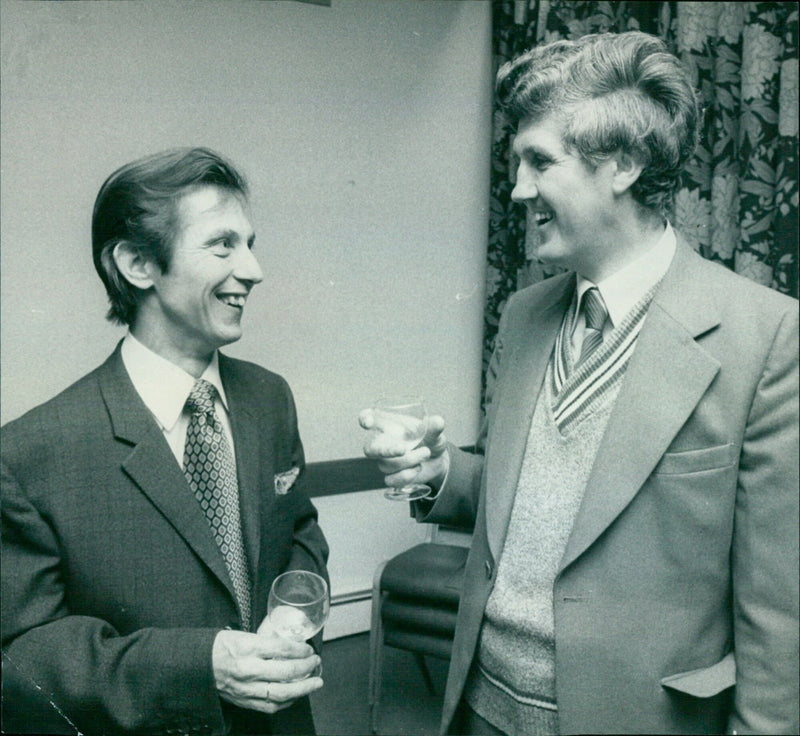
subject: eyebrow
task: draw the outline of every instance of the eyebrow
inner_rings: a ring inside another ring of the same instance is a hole
[[[535,144],[531,143],[524,146],[521,150],[516,147],[516,145],[512,145],[513,154],[520,158],[525,157],[536,157],[543,160],[552,161],[556,160],[555,156],[549,152]]]
[[[225,229],[223,230],[215,231],[205,240],[208,245],[225,239],[238,240],[240,239],[238,232],[230,229]],[[249,236],[247,243],[248,247],[252,248],[256,239],[255,232]]]

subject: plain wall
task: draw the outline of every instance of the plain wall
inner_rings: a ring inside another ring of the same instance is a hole
[[[359,410],[384,393],[421,393],[448,422],[448,437],[461,445],[473,442],[478,423],[491,120],[491,4],[483,0],[332,0],[331,7],[286,1],[47,2],[3,0],[0,4],[2,160],[0,200],[2,249],[0,357],[2,361],[0,417],[4,423],[45,400],[102,362],[125,332],[104,320],[107,299],[91,262],[90,216],[100,184],[116,167],[145,154],[178,145],[203,145],[219,150],[242,168],[250,181],[257,253],[266,276],[247,302],[244,339],[224,350],[284,374],[294,392],[308,461],[359,456],[363,438],[355,420]]]

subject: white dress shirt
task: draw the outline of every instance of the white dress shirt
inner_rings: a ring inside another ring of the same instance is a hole
[[[178,366],[148,349],[129,332],[124,338],[121,348],[121,358],[136,390],[160,427],[180,467],[183,468],[183,457],[187,431],[190,417],[185,405],[196,379]],[[201,377],[214,385],[218,393],[215,403],[215,410],[232,449],[235,453],[228,412],[226,395],[220,379],[218,353],[214,352],[213,358]]]
[[[597,287],[605,303],[609,316],[603,330],[604,337],[617,326],[646,293],[664,276],[673,258],[676,248],[676,235],[668,222],[664,232],[654,246],[636,259],[596,285],[578,274],[577,281],[577,293],[579,306],[584,293],[593,286]],[[580,309],[576,316],[572,334],[572,347],[573,355],[580,355],[585,329],[585,317]]]

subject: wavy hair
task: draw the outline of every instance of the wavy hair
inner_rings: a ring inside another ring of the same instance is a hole
[[[645,208],[665,217],[671,208],[680,173],[694,152],[698,140],[701,111],[689,75],[680,62],[659,38],[637,31],[621,33],[590,34],[574,41],[559,40],[530,50],[500,68],[497,76],[496,89],[498,102],[507,119],[515,126],[524,118],[540,119],[550,115],[558,116],[564,123],[563,144],[594,167],[621,151],[631,155],[644,169],[631,189],[634,199]]]

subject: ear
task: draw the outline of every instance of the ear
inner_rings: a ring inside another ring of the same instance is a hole
[[[613,160],[614,164],[614,168],[612,176],[612,191],[618,196],[624,194],[638,179],[643,169],[643,165],[636,160],[631,154],[620,151],[614,155]]]
[[[139,248],[129,241],[121,241],[115,245],[112,253],[114,261],[121,275],[133,286],[143,291],[153,286],[152,271],[154,265],[147,259],[143,257]]]

